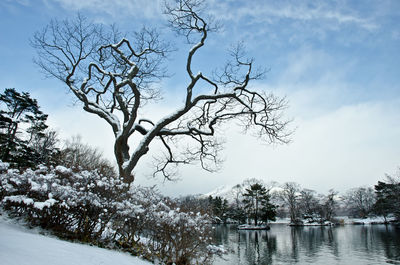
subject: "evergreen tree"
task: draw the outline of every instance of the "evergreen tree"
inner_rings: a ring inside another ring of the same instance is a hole
[[[227,217],[228,205],[228,201],[219,196],[217,196],[214,198],[211,196],[209,196],[209,203],[211,206],[212,211],[214,216],[218,217],[218,218],[224,222],[226,222]]]
[[[45,136],[47,115],[41,111],[36,100],[31,98],[29,93],[24,92],[22,93],[17,92],[14,88],[7,88],[0,96],[0,158],[2,161],[9,162],[13,165],[20,167],[32,166],[39,162],[40,162],[41,152],[34,149],[32,143]]]
[[[264,186],[258,183],[257,183],[250,186],[250,188],[246,189],[246,193],[243,194],[244,198],[243,202],[248,213],[248,217],[254,220],[255,225],[258,225],[259,220],[266,222],[269,220],[275,220],[276,212],[276,206],[270,203],[270,196],[268,192]]]
[[[244,209],[240,207],[239,207],[232,206],[228,208],[227,215],[230,218],[239,222],[239,224],[247,222],[246,221],[246,213]]]
[[[399,197],[400,193],[400,183],[387,183],[379,181],[375,188],[375,192],[377,200],[374,206],[374,212],[381,215],[385,218],[390,214],[394,214],[399,221],[400,219],[400,201]]]

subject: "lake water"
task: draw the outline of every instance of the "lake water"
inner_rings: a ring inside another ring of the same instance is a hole
[[[338,264],[360,265],[375,264],[400,264],[400,228],[389,225],[350,225],[330,227],[291,227],[284,224],[272,224],[270,231],[236,231],[236,225],[220,225],[216,226],[217,243],[228,249],[228,253],[222,258],[217,258],[213,264],[217,265],[238,264],[244,265],[265,264],[321,264],[325,265]]]

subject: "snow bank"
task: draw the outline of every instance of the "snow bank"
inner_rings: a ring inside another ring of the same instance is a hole
[[[239,230],[268,230],[271,228],[267,225],[256,225],[242,224],[244,225],[240,225],[236,228]]]
[[[34,230],[29,230],[11,222],[11,221],[0,216],[0,263],[10,265],[69,265],[73,264],[80,265],[105,265],[109,264],[128,265],[150,265],[151,263],[121,252],[108,250],[81,244],[68,242],[51,237],[40,235]]]
[[[339,223],[344,224],[363,224],[367,225],[383,223],[385,221],[384,217],[379,216],[373,217],[363,218],[365,219],[359,218],[351,218],[344,216],[335,217],[335,219],[339,221]],[[391,218],[387,218],[387,221],[393,221],[396,219],[393,217],[389,217]]]
[[[289,224],[290,222],[290,218],[281,218],[277,217],[275,221],[270,221],[270,223],[279,224]]]
[[[370,225],[376,223],[382,223],[386,220],[384,218],[380,216],[374,217],[369,217],[364,219],[358,218],[350,218],[346,216],[338,216],[333,218],[340,224],[344,225],[361,224]],[[272,221],[269,223],[276,224],[290,224],[290,218],[277,218],[276,221]],[[388,217],[386,221],[392,221],[396,218],[392,217]],[[314,224],[310,224],[304,223],[305,226],[310,225],[316,225]]]

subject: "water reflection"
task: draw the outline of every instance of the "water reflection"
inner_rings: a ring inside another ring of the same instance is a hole
[[[266,231],[242,231],[237,232],[238,236],[238,241],[236,254],[239,261],[239,264],[252,264],[271,263],[273,255],[277,250],[277,244],[275,235],[269,236]],[[241,249],[244,249],[244,253],[241,253]],[[240,262],[244,258],[244,262]]]
[[[222,259],[217,259],[214,264],[322,264],[326,265],[333,264],[376,264],[389,263],[400,264],[400,229],[393,226],[376,225],[370,226],[350,226],[328,227],[290,227],[285,225],[273,224],[270,231],[237,231],[235,225],[221,225],[216,227],[217,243],[225,246],[230,252]]]

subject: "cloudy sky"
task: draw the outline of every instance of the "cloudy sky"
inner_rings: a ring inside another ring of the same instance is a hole
[[[255,178],[282,183],[289,181],[297,182],[303,186],[323,193],[332,188],[342,192],[353,187],[375,184],[379,180],[383,180],[385,173],[394,174],[400,162],[400,1],[270,1],[256,0],[252,1],[212,0],[208,2],[208,11],[224,25],[220,32],[210,35],[207,45],[194,61],[196,71],[209,72],[221,64],[230,45],[240,41],[244,42],[249,56],[255,58],[258,65],[269,69],[265,79],[253,85],[287,98],[290,106],[284,114],[293,121],[291,125],[295,130],[290,144],[269,146],[248,135],[243,135],[235,125],[224,128],[225,148],[223,155],[225,161],[221,170],[216,173],[205,173],[195,166],[181,168],[180,181],[163,183],[163,179],[149,179],[145,160],[136,171],[137,183],[144,184],[158,183],[162,191],[169,195],[207,192],[219,186],[236,184],[247,178]],[[160,27],[165,36],[173,41],[178,49],[173,55],[168,70],[174,76],[161,84],[165,100],[149,110],[154,117],[160,117],[183,102],[182,90],[185,86],[184,59],[189,47],[166,28],[160,1],[137,0],[0,0],[0,89],[13,87],[18,90],[29,91],[39,102],[44,112],[49,114],[49,123],[64,138],[79,134],[85,142],[101,148],[108,157],[112,158],[112,132],[100,119],[84,112],[58,80],[46,79],[32,62],[35,52],[29,45],[29,40],[35,31],[42,29],[53,18],[62,19],[75,16],[78,11],[98,23],[117,24],[123,32],[139,30],[143,24]]]

